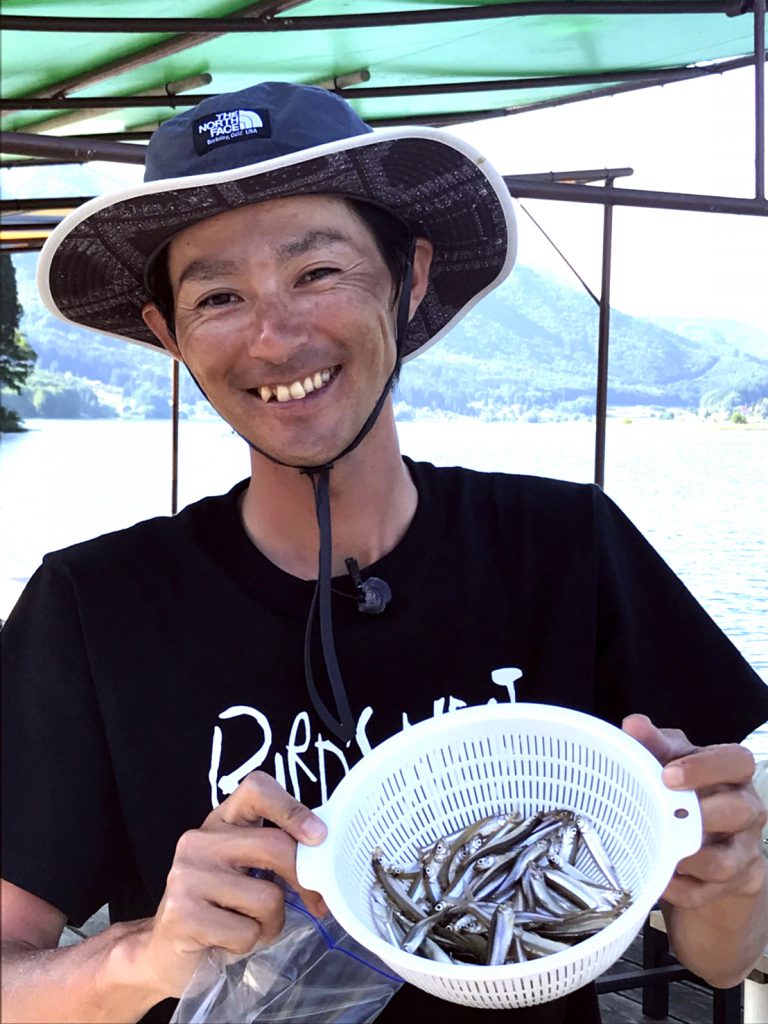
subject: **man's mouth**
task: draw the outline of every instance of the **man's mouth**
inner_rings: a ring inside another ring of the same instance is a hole
[[[250,393],[258,396],[266,403],[276,401],[282,403],[303,399],[313,392],[320,390],[333,380],[341,367],[335,366],[316,371],[300,379],[289,382],[267,385],[249,389]]]

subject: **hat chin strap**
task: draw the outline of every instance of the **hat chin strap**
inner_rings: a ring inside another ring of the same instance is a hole
[[[412,285],[415,238],[411,238],[403,282],[399,297],[396,332],[396,357],[395,364],[372,411],[351,443],[332,460],[323,465],[314,467],[299,467],[301,473],[310,476],[315,497],[316,514],[320,537],[318,576],[309,611],[304,642],[304,668],[306,685],[315,710],[327,728],[346,744],[355,736],[355,725],[336,654],[333,630],[331,603],[332,547],[331,515],[329,491],[329,475],[334,463],[355,449],[373,427],[390,392],[399,363],[407,330]],[[334,699],[336,714],[332,713],[322,699],[315,683],[311,662],[311,641],[318,605],[321,644],[325,669]]]
[[[416,239],[412,235],[398,303],[396,330],[396,357],[395,364],[372,411],[353,440],[338,454],[326,463],[307,467],[287,463],[266,452],[243,435],[239,434],[249,447],[274,463],[299,470],[301,474],[309,476],[314,492],[316,515],[320,537],[318,576],[309,610],[304,641],[304,670],[307,689],[316,712],[327,728],[346,744],[355,736],[355,725],[336,654],[331,611],[332,538],[329,487],[329,474],[336,462],[357,448],[375,424],[389,394],[398,368],[407,330],[413,275],[413,265]],[[321,698],[315,682],[311,661],[311,642],[318,611],[323,659],[335,705],[335,715]],[[190,371],[190,375],[206,398],[204,391]]]

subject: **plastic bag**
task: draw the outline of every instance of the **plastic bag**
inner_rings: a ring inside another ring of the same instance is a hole
[[[249,1024],[253,1021],[305,1024],[371,1024],[403,983],[385,964],[349,936],[330,915],[319,921],[309,913],[294,893],[286,894],[286,922],[283,932],[272,945],[258,947],[245,957],[237,958],[218,949],[211,949],[184,991],[172,1019],[172,1024]]]

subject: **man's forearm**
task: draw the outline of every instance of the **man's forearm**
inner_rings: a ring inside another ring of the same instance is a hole
[[[699,908],[684,908],[666,904],[662,906],[671,948],[680,962],[715,987],[726,988],[739,984],[753,967],[768,944],[768,864],[762,862],[756,870],[754,890],[738,896],[731,896]]]
[[[130,1024],[137,1021],[167,994],[154,990],[142,967],[142,950],[146,940],[145,922],[112,925],[103,932],[76,945],[57,949],[38,949],[24,942],[6,941],[2,942],[2,1021],[8,1024]]]

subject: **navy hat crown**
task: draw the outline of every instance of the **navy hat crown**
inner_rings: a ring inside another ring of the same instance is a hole
[[[161,344],[142,319],[142,307],[153,298],[146,272],[160,250],[176,235],[194,223],[259,202],[301,195],[335,195],[372,204],[411,224],[419,224],[434,247],[427,290],[409,325],[402,358],[409,359],[441,337],[512,268],[516,249],[515,219],[509,192],[501,176],[472,146],[435,127],[398,127],[374,131],[342,97],[320,87],[268,81],[234,93],[213,96],[166,122],[155,132],[147,151],[145,182],[137,187],[94,199],[78,208],[51,233],[38,262],[39,287],[47,306],[65,321],[156,348]]]
[[[284,157],[311,148],[370,133],[371,129],[345,100],[323,88],[280,82],[267,82],[233,93],[208,98],[194,108],[177,115],[160,126],[152,137],[147,151],[144,180],[150,181],[220,172]]]

